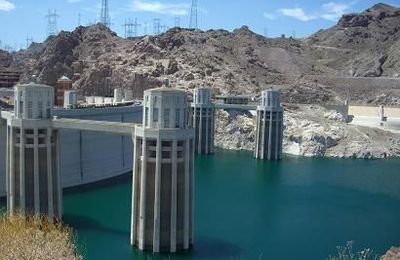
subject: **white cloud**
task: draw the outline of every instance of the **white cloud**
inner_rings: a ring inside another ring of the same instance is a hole
[[[264,13],[264,17],[267,19],[271,20],[275,20],[276,19],[276,15],[274,14],[268,13]]]
[[[174,4],[168,3],[162,3],[157,1],[137,0],[133,0],[131,7],[132,10],[138,12],[149,12],[173,15],[180,16],[188,15],[189,5],[185,3]]]
[[[76,3],[81,2],[81,0],[67,0],[68,3]]]
[[[332,21],[337,21],[342,15],[346,13],[351,6],[351,4],[346,4],[331,2],[324,4],[322,6],[323,13],[319,16],[321,16],[321,18]]]
[[[0,0],[0,10],[5,11],[9,11],[15,9],[15,5],[12,3],[6,0]]]
[[[291,17],[297,19],[301,21],[309,21],[318,18],[317,16],[313,15],[306,14],[304,10],[302,8],[297,7],[293,8],[282,8],[277,11],[283,15]]]

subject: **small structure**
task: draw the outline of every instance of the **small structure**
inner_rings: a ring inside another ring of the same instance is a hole
[[[0,69],[0,88],[11,88],[13,87],[19,82],[21,73],[20,71],[17,71],[5,69]]]
[[[135,130],[134,141],[133,181],[131,235],[131,244],[136,246],[141,250],[147,250],[155,252],[174,252],[189,249],[193,242],[193,223],[194,151],[194,130],[187,127],[187,96],[186,92],[170,88],[163,87],[144,91],[143,125],[137,126]]]
[[[78,92],[75,90],[66,90],[64,93],[64,108],[68,108],[67,109],[76,107],[78,103]]]
[[[238,95],[240,96],[215,96],[216,100],[222,101],[225,104],[236,104],[247,105],[251,101],[251,97],[249,96],[242,96]]]
[[[114,89],[113,104],[117,104],[122,102],[123,100],[123,90],[120,88],[116,88],[118,89]]]
[[[56,92],[55,105],[63,107],[64,105],[64,92],[72,89],[72,80],[65,76],[62,76],[57,82],[56,88]]]
[[[23,214],[39,215],[46,215],[52,218],[60,218],[62,205],[61,198],[61,190],[57,150],[57,131],[53,129],[51,120],[54,97],[54,91],[53,87],[32,83],[25,85],[20,85],[15,87],[15,97],[14,116],[8,119],[7,124],[7,176],[6,180],[7,184],[7,206],[10,213],[12,214],[19,211]]]
[[[283,126],[283,109],[280,104],[280,92],[273,90],[262,91],[261,104],[257,109],[257,117],[256,140],[256,145],[254,153],[255,158],[266,160],[278,160],[282,159]]]
[[[212,94],[210,89],[206,88],[196,88],[194,91],[194,101],[191,105],[191,108],[189,120],[189,125],[195,129],[195,152],[198,154],[214,154],[214,136],[215,114],[215,109],[214,105],[211,101]]]

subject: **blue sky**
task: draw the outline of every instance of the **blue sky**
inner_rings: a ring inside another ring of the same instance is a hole
[[[198,10],[199,29],[217,29],[221,28],[231,30],[247,24],[253,31],[262,34],[266,33],[270,37],[275,37],[284,33],[291,36],[295,31],[297,37],[306,36],[320,29],[332,26],[343,13],[359,12],[377,3],[377,0],[349,0],[345,1],[329,0],[281,0],[277,1],[267,0],[198,0],[199,12]],[[99,20],[101,0],[0,0],[0,40],[5,44],[19,48],[24,47],[27,36],[32,37],[34,41],[39,42],[43,41],[46,35],[47,27],[47,21],[45,17],[49,9],[56,10],[59,15],[58,24],[58,30],[72,30],[77,26],[79,13],[81,14],[81,24],[85,25]],[[153,33],[153,18],[161,18],[161,24],[171,27],[174,25],[174,18],[179,17],[181,26],[188,27],[191,0],[109,0],[109,6],[112,24],[111,28],[121,36],[124,36],[124,29],[122,25],[128,18],[138,18],[138,23],[142,25],[139,29],[139,34],[143,34],[145,24],[149,25],[146,32]],[[391,0],[385,3],[400,6],[400,0]]]

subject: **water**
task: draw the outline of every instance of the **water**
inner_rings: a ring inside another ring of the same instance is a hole
[[[377,254],[383,254],[391,245],[400,245],[400,160],[373,161],[357,160],[286,158],[281,162],[264,162],[253,159],[250,153],[216,150],[215,156],[198,156],[196,160],[195,221],[195,248],[187,253],[176,255],[154,255],[150,253],[144,254],[132,248],[129,244],[131,181],[130,175],[111,181],[67,191],[64,195],[64,221],[76,229],[82,251],[87,259],[324,259],[331,254],[336,254],[336,245],[345,245],[348,240],[355,241],[355,246],[359,249],[366,247],[373,248]]]

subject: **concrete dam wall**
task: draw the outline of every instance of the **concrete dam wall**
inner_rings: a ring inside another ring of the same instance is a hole
[[[131,137],[100,133],[75,130],[59,130],[60,140],[60,170],[62,187],[70,187],[102,180],[120,175],[128,172],[132,170],[132,156],[133,146]],[[141,123],[142,119],[142,107],[132,107],[118,107],[79,109],[65,110],[54,110],[54,115],[63,118],[70,118],[106,121]],[[6,120],[0,120],[0,197],[6,195]]]

